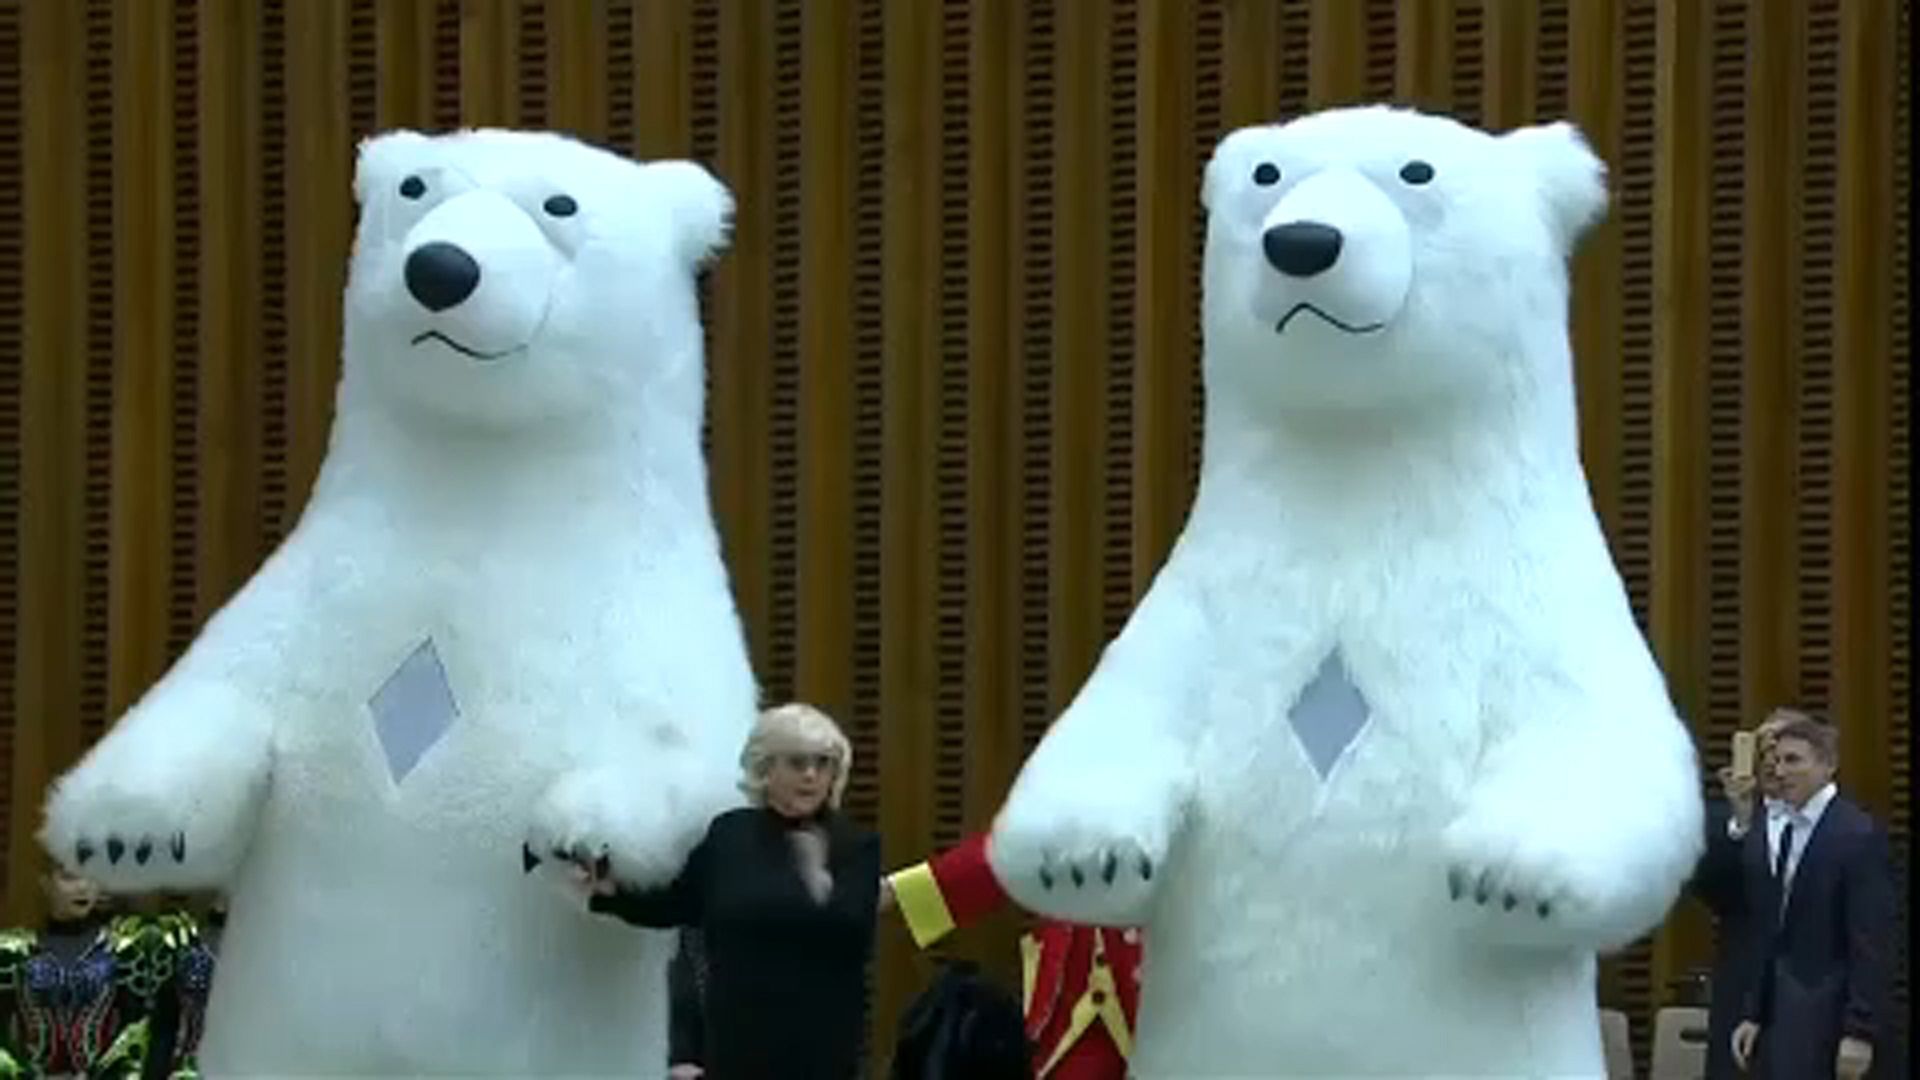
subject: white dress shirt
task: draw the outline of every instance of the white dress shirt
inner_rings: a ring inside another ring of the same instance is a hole
[[[1786,856],[1786,869],[1782,892],[1783,903],[1789,891],[1806,845],[1823,814],[1837,793],[1836,785],[1830,782],[1821,788],[1800,807],[1794,808],[1783,802],[1774,803],[1768,807],[1767,827],[1769,866],[1777,865],[1780,856],[1779,845],[1787,824],[1793,824],[1792,845]]]

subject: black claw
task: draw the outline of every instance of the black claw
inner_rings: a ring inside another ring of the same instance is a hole
[[[1489,901],[1491,894],[1491,882],[1489,874],[1483,873],[1476,884],[1475,889],[1475,899],[1476,903],[1483,906]]]
[[[568,861],[573,857],[567,849],[556,845],[551,851],[550,855],[554,860],[563,862]]]
[[[151,840],[147,838],[142,838],[135,848],[134,857],[137,864],[144,865],[150,860],[153,851]]]
[[[1504,910],[1511,911],[1517,906],[1518,902],[1517,897],[1511,893],[1506,893],[1503,898],[1503,904]]]
[[[110,837],[106,843],[107,853],[110,863],[117,864],[120,860],[125,851],[125,844],[117,837]]]
[[[76,843],[75,848],[76,861],[78,865],[84,865],[95,855],[95,850],[91,843],[83,840]]]
[[[1457,868],[1449,869],[1448,879],[1450,899],[1454,901],[1460,900],[1464,891],[1464,876],[1461,870]]]
[[[594,862],[594,876],[598,879],[605,879],[609,877],[611,872],[611,865],[610,854],[602,853]]]
[[[1084,877],[1079,867],[1076,865],[1070,868],[1070,876],[1076,888],[1081,888],[1084,884]]]
[[[183,862],[186,855],[186,839],[183,833],[175,833],[170,841],[170,852],[175,862]]]
[[[1102,876],[1105,883],[1110,885],[1114,882],[1117,872],[1117,857],[1112,853],[1108,853],[1104,864]]]
[[[1537,911],[1539,918],[1544,919],[1548,918],[1551,913],[1551,903],[1542,900],[1537,906]]]
[[[1150,859],[1143,857],[1140,863],[1140,874],[1143,880],[1151,880],[1153,873],[1153,865]]]
[[[523,873],[531,873],[542,861],[539,856],[535,855],[528,844],[523,843]]]
[[[1038,871],[1038,876],[1043,888],[1050,891],[1053,888],[1054,882],[1052,875],[1047,869],[1043,867]]]

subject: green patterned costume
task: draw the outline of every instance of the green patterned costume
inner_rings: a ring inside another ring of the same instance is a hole
[[[145,1076],[194,1077],[193,1055],[212,973],[212,952],[193,917],[178,912],[158,915],[125,915],[86,928],[0,931],[0,1078],[36,1078],[51,1074],[73,1073],[103,1080],[131,1080]]]

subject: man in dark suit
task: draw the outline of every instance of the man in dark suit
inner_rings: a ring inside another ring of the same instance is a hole
[[[1744,997],[1755,965],[1753,928],[1747,924],[1746,883],[1741,841],[1756,815],[1777,804],[1769,762],[1774,734],[1786,723],[1806,716],[1795,709],[1776,709],[1754,731],[1756,767],[1742,774],[1730,765],[1718,770],[1721,797],[1706,802],[1704,853],[1686,890],[1708,908],[1715,918],[1716,942],[1711,981],[1705,1080],[1734,1080],[1742,1074],[1733,1057],[1732,1033],[1744,1014]]]
[[[1832,780],[1837,762],[1837,734],[1830,724],[1798,717],[1777,729],[1766,764],[1776,803],[1737,840],[1746,884],[1741,895],[1757,965],[1747,975],[1742,1019],[1731,1038],[1735,1063],[1771,1080],[1789,1080],[1828,1075],[1854,1080],[1867,1075],[1884,1034],[1892,1027],[1886,1014],[1895,910],[1887,836],[1864,810],[1838,793]]]

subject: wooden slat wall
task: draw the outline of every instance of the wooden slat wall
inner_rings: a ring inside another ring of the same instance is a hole
[[[1397,98],[1498,127],[1571,116],[1610,164],[1615,206],[1575,261],[1574,323],[1585,454],[1596,501],[1634,601],[1711,768],[1724,761],[1727,734],[1781,701],[1831,710],[1845,729],[1843,782],[1905,838],[1910,825],[1910,592],[1906,5],[1894,1],[1648,0],[1112,0],[955,0],[903,5],[871,0],[0,0],[0,754],[8,919],[38,912],[34,834],[43,787],[159,672],[292,524],[322,453],[333,398],[354,140],[378,127],[547,124],[638,154],[706,160],[738,193],[734,248],[706,279],[714,504],[768,698],[808,697],[843,717],[858,748],[851,808],[884,827],[890,860],[904,861],[986,823],[1024,753],[1077,686],[1178,534],[1198,462],[1199,169],[1221,132],[1327,103]],[[1707,961],[1709,924],[1685,907],[1661,934],[1605,964],[1602,996],[1645,1021],[1671,979]],[[929,962],[889,932],[876,973],[876,1032],[886,1032]],[[1010,916],[948,946],[1012,977]]]

